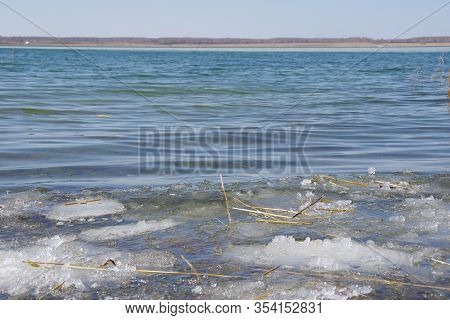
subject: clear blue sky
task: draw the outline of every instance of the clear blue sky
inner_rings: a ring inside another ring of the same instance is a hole
[[[392,38],[447,1],[441,0],[279,0],[106,0],[1,0],[18,10],[24,15],[56,36],[99,36],[112,37],[116,36],[157,37],[173,36],[180,37],[242,37],[259,38],[282,37],[335,37],[366,36],[376,38]],[[450,36],[450,4],[438,13],[403,36],[404,38],[418,36]],[[6,36],[17,35],[46,36],[42,32],[0,4],[0,35]]]

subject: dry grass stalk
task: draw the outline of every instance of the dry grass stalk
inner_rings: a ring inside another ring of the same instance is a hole
[[[394,280],[385,279],[373,277],[368,277],[357,275],[352,275],[348,277],[339,275],[309,272],[305,272],[282,270],[283,273],[288,274],[299,275],[323,278],[329,278],[341,281],[361,281],[378,283],[386,285],[407,286],[412,287],[450,291],[450,287],[437,286],[418,283],[405,282]],[[168,271],[158,270],[137,269],[133,272],[145,274],[160,275],[171,275],[175,276],[179,275],[200,276],[222,278],[238,278],[242,279],[243,277],[239,276],[205,273]],[[77,265],[55,263],[51,262],[39,262],[27,260],[22,262],[34,267],[41,267],[42,265],[63,266],[72,269],[86,270],[91,271],[112,272],[111,269],[96,267],[79,266]],[[269,273],[274,271],[280,267],[275,267],[265,272]],[[62,287],[63,283],[53,288]]]
[[[66,203],[63,205],[68,206],[74,205],[87,204],[89,203],[101,201],[101,199],[91,199],[93,200],[88,200],[76,202],[72,202]]]
[[[65,265],[62,263],[46,262],[42,262],[27,260],[26,260],[22,262],[28,264],[31,266],[37,268],[42,266],[40,265],[48,265],[61,266]]]
[[[65,283],[65,281],[57,285],[52,288],[53,291],[61,291]]]
[[[362,187],[369,187],[369,184],[367,183],[342,179],[340,179],[330,176],[324,175],[320,177],[333,181],[335,183],[340,183],[357,186]]]
[[[345,190],[350,190],[350,188],[343,186],[337,183],[332,181],[331,179],[329,182],[330,184],[335,186],[338,187],[339,187]]]
[[[307,210],[312,207],[316,204],[323,199],[323,196],[320,197],[304,208],[295,214],[292,218],[292,219],[295,218],[306,211]]]
[[[243,278],[240,276],[235,276],[219,274],[203,273],[185,272],[167,271],[155,270],[137,269],[135,272],[139,273],[161,275],[180,275],[201,276],[209,277],[224,278]]]
[[[331,208],[318,208],[317,210],[330,212],[333,213],[346,212],[350,212],[354,210],[353,208],[346,209],[342,208],[343,209]]]
[[[266,276],[270,274],[282,266],[280,265],[277,266],[272,268],[268,270],[263,273],[263,276]]]
[[[222,278],[243,278],[240,276],[234,276],[228,275],[207,273],[181,272],[174,271],[154,270],[141,269],[137,269],[132,272],[137,273],[159,275],[174,275],[172,276],[181,275],[200,276]],[[81,270],[92,271],[113,272],[113,270],[102,267],[95,267],[83,266],[68,264],[64,264],[48,262],[39,262],[27,260],[22,262],[28,264],[34,267],[41,267],[46,265],[50,265],[64,267],[71,269],[76,269]]]
[[[232,199],[248,208],[254,209],[252,210],[259,213],[265,213],[269,214],[271,213],[263,210],[265,209],[260,209],[256,206],[252,204],[247,203],[236,197],[232,197]]]
[[[277,208],[261,207],[259,206],[255,206],[253,207],[259,210],[273,211],[278,212],[283,212],[293,214],[297,213],[295,212],[297,211],[292,210]]]
[[[231,225],[231,216],[229,208],[228,200],[226,192],[224,185],[222,174],[220,174],[221,185],[221,189],[223,194],[226,206],[228,217],[229,222]]]
[[[234,210],[235,210],[249,213],[255,216],[262,215],[273,220],[275,220],[279,218],[287,219],[291,219],[291,217],[280,215],[269,213],[263,211],[248,209],[233,207],[231,208]]]
[[[373,182],[383,185],[387,184],[391,187],[401,189],[407,190],[411,190],[411,188],[406,186],[403,186],[389,182],[376,180]]]
[[[182,259],[190,268],[197,276],[197,280],[200,280],[199,272],[197,270],[188,260],[189,259],[185,258],[182,254],[181,257]]]
[[[312,222],[304,221],[292,221],[274,220],[269,220],[259,219],[255,221],[257,222],[264,223],[282,224],[299,225],[310,225],[314,224]]]
[[[37,300],[41,300],[45,298],[47,296],[52,292],[61,292],[65,283],[65,281],[61,283],[54,286],[49,290],[41,295],[40,294],[37,298]]]
[[[231,209],[247,213],[251,215],[256,217],[263,216],[268,219],[271,219],[272,221],[259,220],[258,222],[284,223],[287,224],[311,224],[309,223],[295,223],[279,220],[282,219],[292,220],[292,216],[276,214],[276,213],[269,212],[269,210],[281,212],[292,213],[297,214],[298,212],[290,210],[264,207],[262,207],[247,203],[243,201],[236,197],[232,197],[233,200],[237,202],[250,209],[240,208],[236,207],[232,207]],[[333,213],[342,212],[348,212],[353,211],[353,208],[348,209],[342,208],[343,209],[323,208],[318,208],[317,210],[329,212]],[[300,213],[302,213],[308,209],[315,204],[314,202],[307,207],[303,209]],[[308,218],[313,219],[322,219],[322,217],[308,216]],[[319,198],[316,203],[321,201],[326,201],[322,198]]]
[[[272,293],[269,291],[267,292],[266,292],[260,295],[255,297],[254,300],[264,300]]]
[[[445,265],[450,266],[450,263],[448,263],[444,261],[434,258],[431,258],[429,259],[437,263]]]

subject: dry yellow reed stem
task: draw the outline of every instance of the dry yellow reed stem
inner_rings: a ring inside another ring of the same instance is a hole
[[[353,208],[346,209],[324,208],[317,208],[316,210],[322,211],[333,212],[331,213],[344,212],[350,212],[354,210]]]
[[[224,185],[222,174],[220,174],[221,186],[221,187],[225,202],[228,216],[229,223],[231,224],[231,216],[229,208],[228,200],[226,192]]]
[[[203,273],[198,273],[198,274],[191,272],[182,272],[168,271],[154,270],[138,269],[134,272],[148,274],[153,274],[158,275],[156,274],[165,275],[187,275],[211,277],[222,278],[243,278],[240,276],[235,276],[219,274]]]
[[[300,225],[309,225],[313,224],[312,222],[302,221],[301,222],[297,221],[291,221],[273,220],[269,220],[259,219],[255,221],[261,223],[266,223],[283,224]]]
[[[263,211],[247,209],[242,208],[232,207],[233,210],[235,210],[249,213],[262,215],[268,218],[277,219],[275,218],[291,219],[291,217],[280,215],[269,213]]]
[[[375,180],[374,182],[379,184],[383,185],[387,183],[388,183],[390,187],[401,189],[410,190],[410,187],[403,186],[396,184],[395,184],[391,182]]]
[[[272,293],[269,291],[267,292],[266,292],[258,296],[257,296],[252,300],[264,300]]]
[[[76,202],[72,202],[66,203],[63,205],[68,206],[74,205],[87,204],[89,203],[101,201],[101,199],[91,199],[93,200],[88,200]]]
[[[34,261],[28,260],[26,260],[21,262],[31,265],[33,267],[40,267],[40,265],[50,265],[61,266],[65,265],[62,263],[44,262]]]
[[[350,190],[350,188],[343,186],[330,180],[329,183],[337,187],[339,187],[345,190]]]
[[[203,276],[207,277],[228,278],[243,278],[240,276],[235,276],[219,274],[205,273],[183,272],[174,271],[154,270],[141,269],[137,269],[131,272],[138,273],[160,275],[180,275]],[[96,267],[82,266],[70,264],[64,264],[48,262],[39,262],[27,260],[22,262],[28,264],[34,267],[41,267],[41,265],[51,265],[63,267],[66,267],[70,269],[75,269],[91,271],[114,272],[114,270],[101,267]]]
[[[255,206],[256,209],[263,210],[279,212],[284,212],[294,214],[297,212],[293,210],[292,210],[277,208],[273,208],[265,207]]]
[[[189,262],[187,258],[185,258],[182,254],[181,257],[182,259],[190,268],[197,276],[197,280],[201,279],[200,278],[199,273],[195,267]]]
[[[365,187],[369,187],[369,185],[370,184],[361,182],[348,180],[344,179],[340,179],[330,176],[324,175],[320,177],[330,180],[331,180],[336,183],[336,182],[339,183],[339,182],[342,183],[356,186]]]
[[[266,276],[270,274],[282,266],[280,265],[277,266],[272,268],[268,270],[263,273],[263,276]]]
[[[270,214],[271,213],[258,209],[258,207],[257,206],[247,203],[243,201],[236,197],[232,197],[232,199],[241,204],[245,206],[246,207],[253,209],[255,211],[262,212]]]
[[[444,261],[434,258],[431,258],[429,259],[437,263],[445,265],[450,266],[450,263],[448,263]]]
[[[65,281],[57,285],[52,288],[53,291],[61,291],[65,283]]]

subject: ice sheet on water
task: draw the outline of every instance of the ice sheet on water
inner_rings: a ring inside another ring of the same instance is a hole
[[[397,266],[411,266],[422,259],[422,255],[418,253],[414,254],[397,250],[390,249],[377,245],[369,240],[367,243],[360,243],[349,238],[338,237],[333,239],[315,240],[307,238],[303,241],[296,241],[293,237],[276,236],[268,245],[235,246],[230,247],[225,253],[225,257],[230,259],[239,261],[246,264],[259,264],[269,266],[275,266],[280,265],[306,269],[344,270],[349,269],[353,269],[367,271],[380,271]]]
[[[273,225],[269,224],[259,224],[243,222],[240,222],[240,223],[236,225],[236,229],[240,235],[241,235],[246,238],[252,238],[265,237],[263,236],[270,235],[273,231]]]
[[[26,191],[13,194],[7,194],[1,197],[0,198],[0,217],[17,216],[25,213],[31,210],[37,211],[39,208],[44,207],[44,202],[45,196],[41,193],[30,191]]]
[[[119,202],[115,200],[109,199],[102,199],[98,201],[88,201],[82,202],[81,200],[79,204],[66,205],[68,204],[59,204],[53,207],[53,208],[47,215],[48,219],[61,220],[66,221],[89,217],[108,215],[117,213],[121,212],[125,209],[123,205]]]
[[[450,214],[450,206],[442,200],[436,199],[432,196],[424,198],[406,198],[402,203],[400,207],[405,223],[410,230],[423,233],[437,233],[448,234],[450,227],[450,221],[448,218]]]
[[[134,224],[128,224],[112,226],[108,226],[99,228],[85,230],[80,233],[79,238],[83,240],[89,241],[104,240],[110,240],[122,238],[131,237],[137,235],[155,231],[162,230],[176,226],[177,224],[176,222],[170,219],[159,221],[140,221]]]
[[[54,287],[64,282],[64,288],[74,287],[77,291],[84,291],[104,285],[113,286],[119,286],[124,281],[128,281],[136,268],[150,266],[159,268],[173,266],[176,260],[174,256],[170,253],[152,250],[141,252],[122,252],[109,247],[93,246],[77,240],[75,236],[56,236],[41,239],[32,245],[18,250],[0,250],[0,293],[12,295],[30,294],[38,296],[50,291]],[[42,267],[36,268],[22,262],[26,260],[45,262],[54,262],[76,264],[86,266],[98,266],[109,259],[113,259],[117,267],[109,267],[107,271],[79,270],[67,268],[66,266],[56,266],[49,268]]]
[[[301,299],[306,299],[310,300],[319,299],[347,299],[367,294],[371,292],[371,288],[368,286],[351,285],[345,286],[338,286],[320,281],[300,282],[295,281],[288,283],[282,283],[278,281],[271,283],[266,283],[262,281],[255,281],[243,280],[241,281],[229,282],[216,286],[204,286],[197,292],[213,299],[254,299],[259,296],[264,296],[265,299],[279,299],[277,300],[288,299],[292,300]]]

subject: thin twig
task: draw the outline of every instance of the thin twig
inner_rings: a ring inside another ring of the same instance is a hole
[[[98,267],[103,268],[109,265],[109,264],[113,264],[111,265],[116,266],[116,263],[111,259],[109,259]]]
[[[270,274],[282,266],[280,265],[277,266],[272,268],[263,273],[263,276],[266,276]]]
[[[292,217],[292,219],[296,218],[296,217],[304,212],[308,209],[315,205],[317,203],[322,200],[323,196],[320,196],[319,198],[314,201],[306,207],[301,210]]]
[[[83,204],[87,204],[89,203],[101,201],[101,199],[93,199],[91,200],[87,200],[76,202],[71,202],[63,204],[66,206],[78,205]]]
[[[182,255],[181,256],[181,257],[183,260],[190,268],[197,276],[197,280],[200,280],[200,277],[198,272],[196,268]]]

